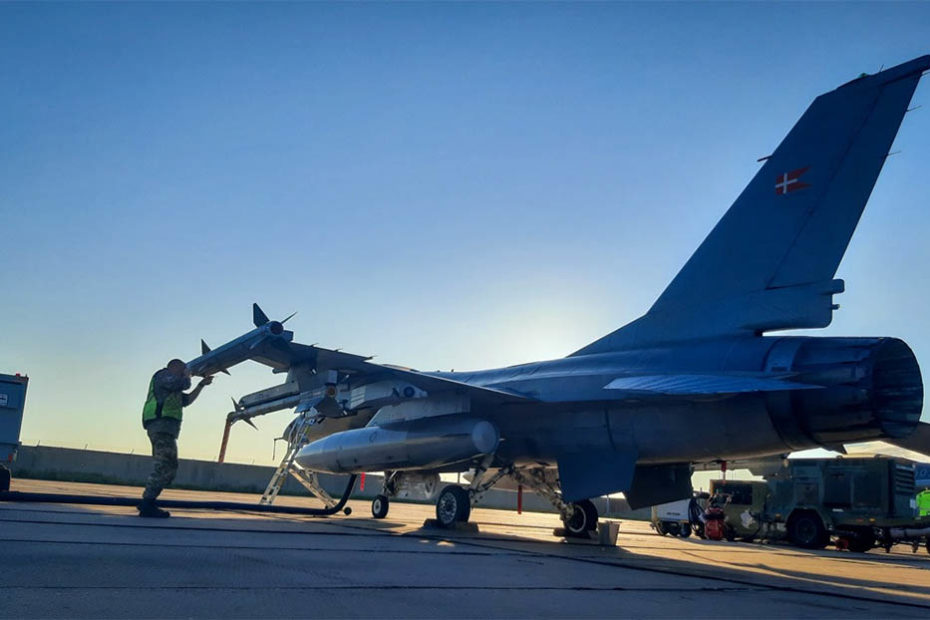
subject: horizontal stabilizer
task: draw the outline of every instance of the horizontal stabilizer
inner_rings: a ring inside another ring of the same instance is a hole
[[[924,422],[919,422],[916,428],[909,436],[899,439],[884,437],[882,441],[910,451],[916,452],[930,457],[930,423]]]
[[[710,395],[798,390],[807,389],[817,389],[822,386],[793,382],[778,378],[747,375],[677,374],[663,374],[659,375],[645,375],[617,378],[606,385],[604,389],[623,390],[661,395]]]

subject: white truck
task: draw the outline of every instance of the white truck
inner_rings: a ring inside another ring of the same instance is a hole
[[[708,493],[696,492],[693,498],[680,500],[657,505],[652,507],[651,526],[659,535],[666,535],[679,536],[684,538],[689,537],[695,527],[701,528],[701,524],[696,520],[696,514],[690,514],[695,511],[695,506],[702,508],[708,497]],[[701,535],[701,531],[696,532]]]

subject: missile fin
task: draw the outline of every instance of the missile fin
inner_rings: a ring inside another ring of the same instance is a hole
[[[281,321],[280,321],[282,325],[292,318],[297,314],[296,310],[295,312],[291,314],[287,317]]]
[[[257,303],[253,303],[253,322],[256,327],[260,327],[266,324],[270,321],[266,314],[262,310]]]
[[[212,350],[202,338],[201,341],[202,354],[206,354],[210,352]]]
[[[219,371],[229,376],[231,376],[231,373],[226,369],[222,369]]]
[[[252,422],[250,418],[243,418],[241,419],[245,422],[255,430],[259,430],[256,425]]]

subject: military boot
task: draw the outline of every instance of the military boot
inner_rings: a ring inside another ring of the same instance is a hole
[[[150,500],[144,499],[140,505],[138,505],[139,516],[145,518],[166,518],[170,517],[170,512],[161,509],[157,507],[154,500]]]

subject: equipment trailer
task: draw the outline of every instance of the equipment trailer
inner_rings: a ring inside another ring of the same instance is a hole
[[[761,481],[716,480],[711,482],[711,506],[722,508],[724,515],[724,532],[727,539],[787,539],[794,545],[806,548],[824,548],[834,537],[839,547],[862,553],[878,545],[888,550],[896,543],[910,544],[915,550],[923,543],[930,553],[930,518],[918,516],[914,465],[906,460],[886,457],[858,458],[793,459]]]
[[[11,481],[11,474],[8,467],[15,459],[18,448],[23,415],[28,377],[17,374],[13,375],[0,374],[0,493],[9,490]]]

